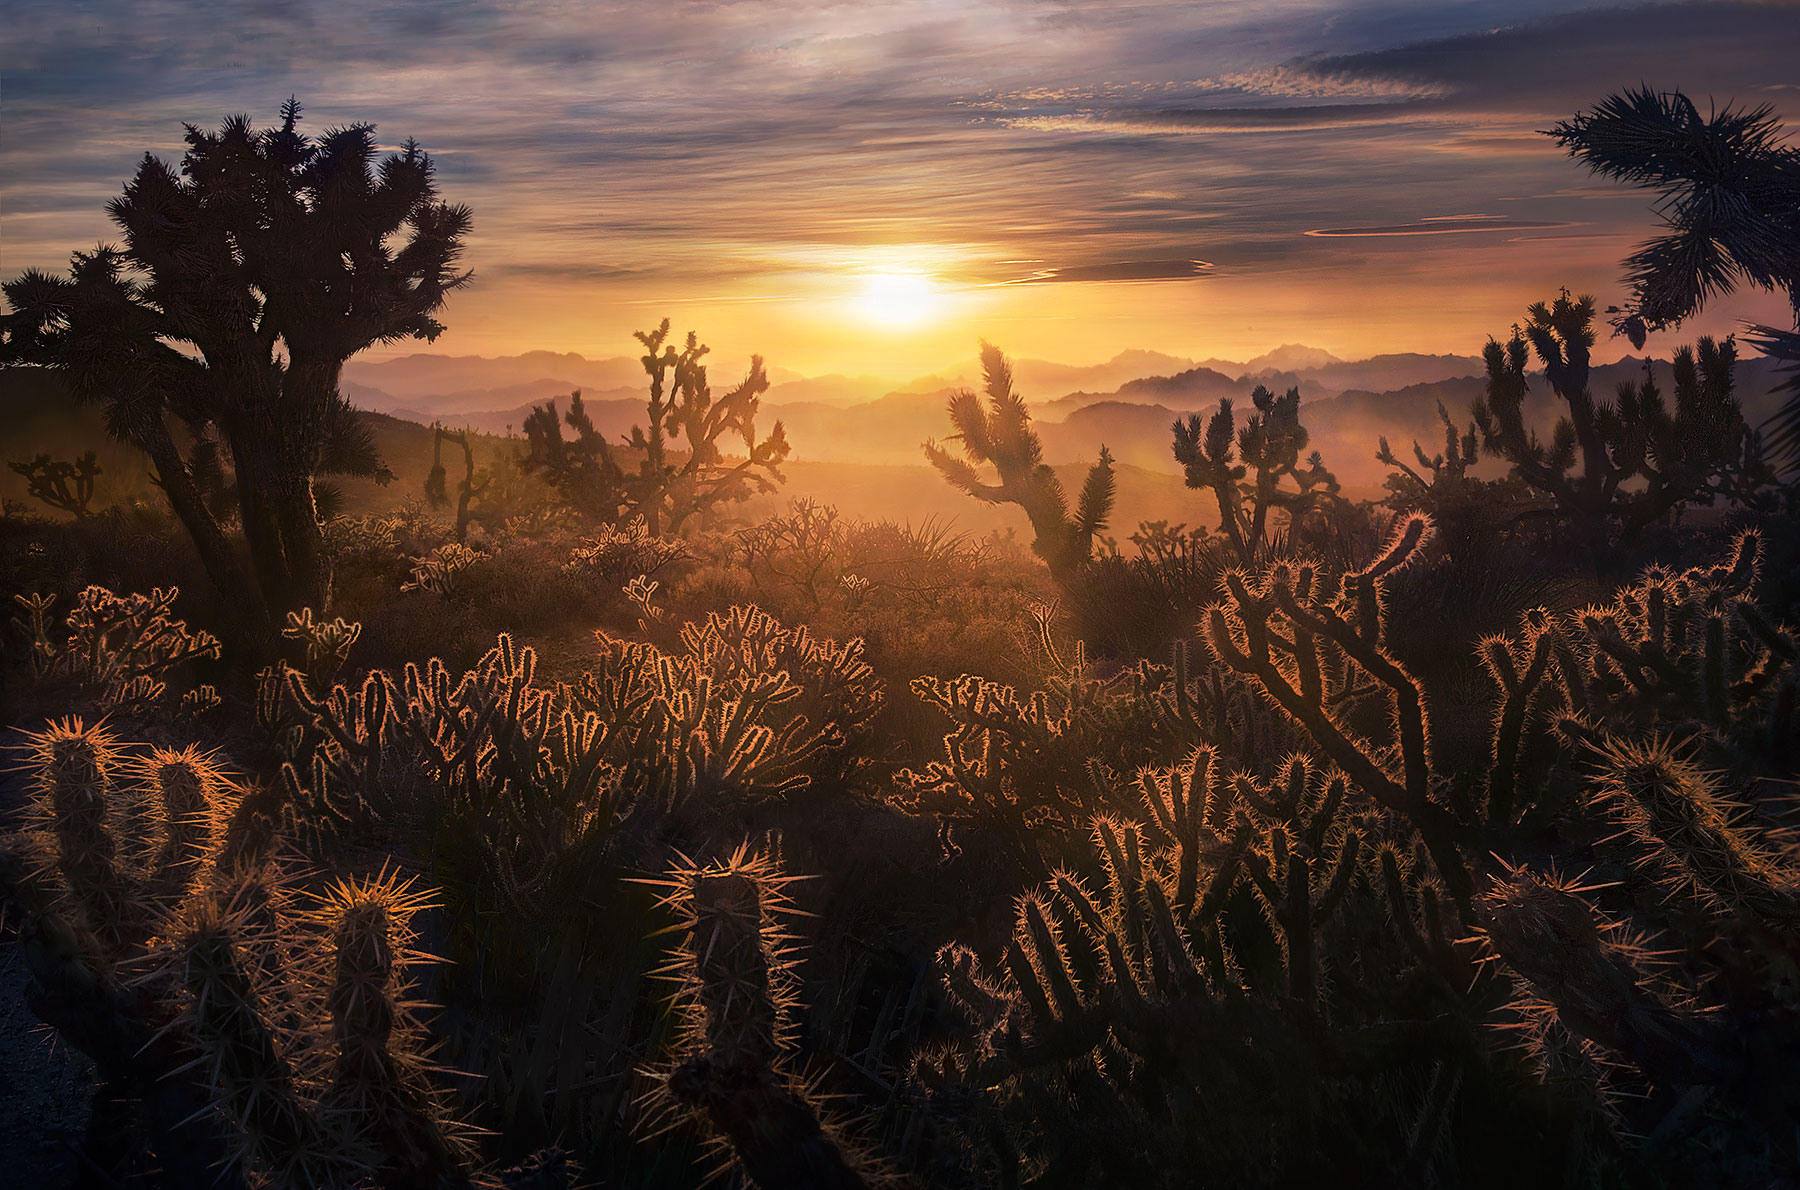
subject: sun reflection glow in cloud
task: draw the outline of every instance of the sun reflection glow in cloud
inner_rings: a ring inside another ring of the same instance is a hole
[[[864,319],[875,326],[895,331],[919,328],[939,316],[944,304],[944,295],[932,277],[916,273],[877,273],[865,277],[854,306]]]

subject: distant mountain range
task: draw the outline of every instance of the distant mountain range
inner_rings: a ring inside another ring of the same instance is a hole
[[[1121,463],[1173,474],[1170,427],[1178,417],[1215,410],[1222,398],[1233,398],[1246,416],[1253,387],[1299,388],[1313,444],[1347,484],[1377,484],[1386,470],[1374,462],[1377,438],[1384,435],[1403,453],[1417,437],[1431,452],[1441,448],[1440,403],[1461,426],[1482,390],[1483,362],[1474,356],[1395,353],[1350,362],[1304,344],[1288,344],[1248,361],[1192,360],[1147,350],[1126,350],[1103,364],[1076,366],[1031,359],[1014,360],[1015,385],[1027,398],[1051,464],[1090,460],[1104,442]],[[501,358],[413,355],[379,363],[352,363],[345,368],[345,394],[360,407],[426,425],[434,420],[491,433],[518,432],[532,406],[551,401],[566,410],[568,394],[578,389],[598,429],[616,439],[644,419],[644,376],[638,359],[623,357],[593,360],[571,353],[534,352]],[[978,387],[978,378],[946,370],[897,386],[869,376],[789,377],[775,382],[762,401],[759,429],[782,421],[798,460],[916,465],[925,439],[947,437],[946,400],[958,388]],[[1768,362],[1753,356],[1739,363],[1739,394],[1753,423],[1767,414],[1772,383]],[[1601,396],[1642,375],[1643,360],[1629,357],[1594,369],[1590,387]],[[1555,418],[1554,399],[1541,379],[1535,384],[1533,404],[1546,431]],[[1658,370],[1665,389],[1671,384],[1665,363]]]

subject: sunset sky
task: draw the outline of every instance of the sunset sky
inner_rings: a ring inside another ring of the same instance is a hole
[[[375,121],[387,145],[415,135],[438,163],[442,196],[474,207],[473,286],[452,297],[436,352],[493,355],[542,348],[605,356],[631,352],[630,332],[668,316],[730,359],[760,350],[779,369],[906,377],[970,359],[981,336],[1017,354],[1087,364],[1132,347],[1241,359],[1289,341],[1351,357],[1392,350],[1471,352],[1561,285],[1619,301],[1618,261],[1656,226],[1647,194],[1594,180],[1536,131],[1635,83],[1774,107],[1800,125],[1800,5],[1381,2],[1096,3],[1083,0],[589,3],[488,0],[9,0],[0,56],[0,271],[63,267],[70,251],[113,236],[102,210],[146,149],[178,160],[182,121],[211,125],[239,110],[266,124],[291,92],[306,106],[306,128]],[[1688,333],[1785,318],[1786,301],[1761,294],[1719,303]]]

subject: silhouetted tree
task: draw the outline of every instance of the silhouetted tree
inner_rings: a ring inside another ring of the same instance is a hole
[[[655,331],[635,333],[647,352],[640,360],[650,381],[645,425],[635,426],[622,444],[640,455],[636,472],[628,472],[590,418],[577,390],[562,418],[576,434],[564,440],[553,402],[533,408],[523,424],[530,444],[525,466],[542,472],[577,512],[600,523],[620,523],[642,516],[652,535],[677,533],[691,519],[727,502],[741,502],[757,492],[771,492],[786,479],[779,470],[790,449],[780,422],[759,442],[754,423],[768,380],[761,356],[753,356],[748,376],[733,389],[715,399],[702,360],[709,350],[691,331],[682,349],[666,344],[671,324],[665,318]],[[743,458],[728,462],[718,442],[729,432],[743,437]]]
[[[1554,302],[1531,305],[1524,328],[1515,327],[1506,344],[1491,338],[1485,348],[1486,396],[1472,408],[1485,451],[1510,463],[1515,476],[1553,501],[1559,515],[1599,565],[1611,558],[1614,525],[1626,544],[1686,503],[1710,504],[1720,497],[1749,503],[1773,476],[1762,459],[1759,438],[1745,426],[1734,392],[1735,341],[1701,338],[1695,348],[1678,349],[1673,364],[1675,406],[1671,411],[1648,363],[1642,382],[1621,384],[1615,402],[1597,402],[1588,389],[1596,305],[1591,297],[1572,298],[1565,289]],[[1548,383],[1567,408],[1546,445],[1525,422],[1528,350],[1543,364]]]
[[[1648,332],[1678,326],[1715,296],[1732,293],[1740,283],[1787,294],[1800,328],[1800,150],[1784,143],[1784,130],[1769,104],[1747,109],[1729,105],[1705,118],[1686,94],[1637,88],[1616,94],[1548,131],[1570,154],[1602,176],[1654,189],[1666,233],[1643,244],[1625,261],[1632,295],[1623,309],[1613,309],[1615,326],[1641,348]],[[1789,396],[1769,426],[1770,448],[1790,456],[1800,445],[1800,375],[1784,385]],[[1800,366],[1800,332],[1760,326],[1753,342],[1767,355]]]
[[[1300,390],[1292,388],[1279,397],[1260,383],[1251,393],[1256,412],[1236,434],[1232,402],[1224,398],[1203,429],[1199,414],[1174,423],[1174,458],[1184,466],[1187,487],[1212,490],[1219,506],[1221,528],[1242,563],[1256,562],[1265,544],[1269,513],[1279,508],[1287,515],[1290,535],[1303,526],[1310,515],[1338,496],[1339,484],[1315,450],[1300,464],[1311,436],[1299,421]]]
[[[1015,503],[1026,511],[1034,530],[1033,550],[1043,559],[1058,582],[1067,584],[1090,559],[1095,535],[1106,527],[1116,492],[1111,455],[1103,444],[1098,461],[1089,469],[1074,517],[1070,516],[1064,492],[1051,467],[1043,461],[1041,443],[1031,424],[1023,398],[1013,390],[1011,366],[999,349],[984,341],[980,347],[988,409],[984,411],[979,397],[969,389],[956,392],[949,400],[948,411],[957,431],[950,440],[961,442],[962,458],[929,440],[924,447],[929,459],[952,485],[987,503]],[[992,463],[1000,483],[985,483],[976,467]]]
[[[439,423],[434,423],[433,464],[425,483],[426,497],[434,507],[448,504],[447,471],[442,460],[443,444],[448,441],[460,447],[463,457],[463,476],[457,487],[455,534],[459,543],[465,541],[470,523],[483,519],[483,513],[471,506],[486,492],[492,481],[485,468],[478,471],[475,465],[473,447],[469,432],[449,432]]]
[[[52,508],[69,512],[79,520],[92,516],[89,506],[94,494],[95,481],[101,470],[97,460],[97,452],[89,450],[73,461],[56,459],[41,453],[28,462],[9,462],[8,467],[27,481],[29,494]]]
[[[108,212],[125,236],[125,245],[74,254],[67,278],[32,270],[6,285],[5,357],[62,371],[78,400],[103,405],[110,432],[149,454],[171,505],[192,535],[212,578],[233,604],[265,622],[271,610],[322,602],[326,577],[313,477],[331,472],[387,477],[371,436],[338,391],[342,364],[367,346],[410,338],[433,340],[443,328],[434,315],[469,274],[454,271],[471,218],[468,208],[437,202],[431,161],[415,144],[379,159],[372,124],[332,128],[315,140],[297,131],[301,107],[290,99],[278,128],[256,130],[245,115],[230,117],[215,134],[188,125],[180,171],[148,153]],[[229,454],[251,570],[247,576],[206,493],[221,445]],[[185,453],[168,425],[171,415],[187,425],[197,453]]]

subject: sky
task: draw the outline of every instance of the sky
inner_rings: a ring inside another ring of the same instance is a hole
[[[441,196],[475,210],[466,259],[476,278],[451,297],[438,343],[386,350],[498,355],[543,348],[601,357],[636,353],[630,334],[667,317],[729,360],[760,352],[779,371],[909,377],[971,360],[982,337],[1016,355],[1092,364],[1131,347],[1240,360],[1294,341],[1353,358],[1387,350],[1472,353],[1562,286],[1621,301],[1620,260],[1657,227],[1648,194],[1593,178],[1538,132],[1628,85],[1685,90],[1701,102],[1769,104],[1800,128],[1800,5],[1261,0],[1143,3],[1084,0],[879,0],[828,5],[769,0],[603,3],[533,0],[9,0],[0,54],[0,273],[65,266],[69,252],[116,236],[103,211],[145,151],[178,161],[183,121],[212,126],[236,111],[267,125],[291,93],[306,107],[304,129],[373,121],[387,146],[414,136],[436,160]],[[1678,338],[1787,317],[1785,299],[1751,294],[1717,302]],[[1601,344],[1601,359],[1627,351],[1623,339]]]

